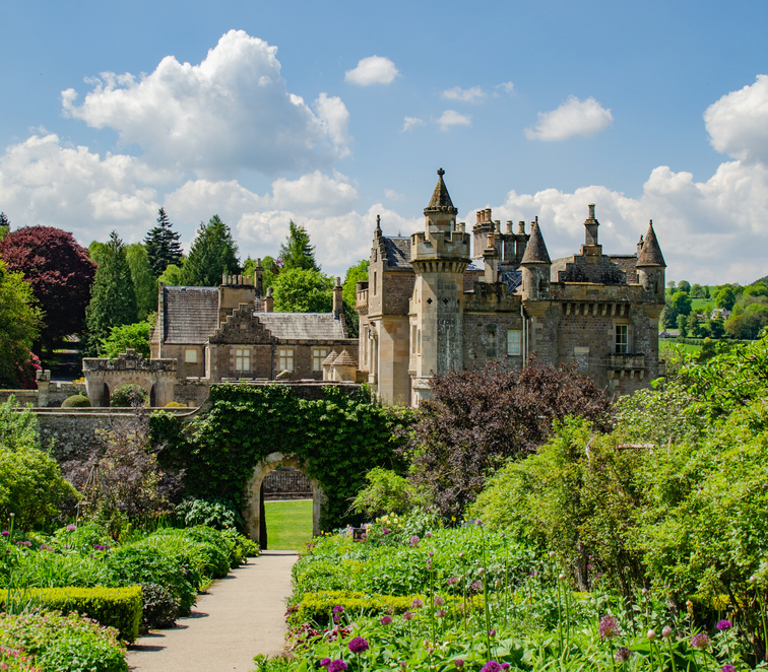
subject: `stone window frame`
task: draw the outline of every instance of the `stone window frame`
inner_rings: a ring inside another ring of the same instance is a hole
[[[292,347],[281,347],[278,352],[279,370],[282,371],[286,370],[292,373],[295,369],[295,349]],[[286,365],[290,362],[290,366]]]
[[[507,356],[520,356],[522,353],[522,329],[507,329]],[[515,333],[517,334],[516,342],[510,340],[510,336]]]
[[[323,367],[322,363],[327,357],[330,351],[329,347],[315,347],[312,349],[313,365],[313,372],[323,372]]]
[[[252,370],[251,365],[251,352],[250,348],[235,348],[234,352],[235,366],[235,371],[239,373],[244,372],[249,372]]]
[[[185,348],[184,355],[184,362],[187,364],[198,364],[198,352],[197,348]]]
[[[630,324],[616,324],[614,328],[614,354],[629,354],[631,350],[630,343]]]

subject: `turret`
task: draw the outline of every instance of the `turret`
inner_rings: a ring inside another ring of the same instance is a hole
[[[531,225],[530,235],[521,264],[522,272],[522,292],[524,300],[546,300],[549,294],[551,260],[538,224],[538,216]]]
[[[639,284],[643,286],[645,290],[653,294],[657,301],[661,303],[665,302],[665,271],[666,265],[655,234],[651,220],[642,248],[638,256],[636,266]]]

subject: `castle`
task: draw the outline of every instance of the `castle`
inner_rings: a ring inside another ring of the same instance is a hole
[[[371,251],[368,281],[357,284],[356,306],[360,316],[359,369],[385,402],[415,405],[430,396],[430,379],[454,369],[465,370],[499,359],[519,370],[535,352],[537,361],[550,365],[572,364],[610,394],[628,394],[662,374],[658,356],[658,320],[665,303],[665,263],[651,222],[634,255],[605,255],[598,241],[599,224],[592,204],[585,222],[585,241],[578,254],[551,261],[537,218],[527,234],[521,221],[516,232],[508,220],[504,234],[489,209],[479,211],[472,231],[474,258],[470,254],[470,236],[453,205],[440,168],[438,181],[425,212],[425,229],[407,237],[384,237],[378,218]]]

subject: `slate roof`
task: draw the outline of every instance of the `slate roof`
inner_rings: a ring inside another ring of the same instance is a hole
[[[454,214],[459,212],[453,205],[443,178],[445,172],[441,167],[438,171],[439,178],[429,204],[424,211],[425,215],[429,212],[446,212]]]
[[[334,319],[332,313],[256,313],[255,315],[261,324],[271,332],[274,337],[283,340],[312,339],[340,339],[347,338],[342,326],[341,320]]]
[[[390,269],[395,268],[408,270],[412,270],[412,266],[410,262],[410,248],[411,240],[407,237],[383,237],[386,257],[386,267]]]
[[[637,266],[639,267],[656,266],[667,267],[662,254],[651,222],[647,233],[643,247],[638,257]]]
[[[550,258],[539,227],[537,221],[531,224],[530,236],[520,265],[535,263],[550,264]]]
[[[163,286],[164,302],[164,344],[204,344],[217,326],[218,310],[218,287],[197,287]]]

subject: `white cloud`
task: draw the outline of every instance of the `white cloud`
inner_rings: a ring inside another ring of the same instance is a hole
[[[419,118],[406,116],[404,119],[404,125],[400,132],[409,131],[418,126],[424,125],[425,122]]]
[[[463,89],[458,86],[457,86],[444,90],[441,94],[441,98],[448,100],[452,100],[471,103],[479,103],[487,97],[487,94],[478,86],[467,89]]]
[[[592,96],[583,102],[574,96],[570,96],[567,101],[554,110],[549,112],[539,113],[535,129],[525,129],[525,134],[527,138],[548,141],[555,141],[564,140],[577,135],[588,137],[606,129],[614,121],[609,108],[605,109]]]
[[[707,109],[704,114],[704,119],[710,138],[710,143],[717,151],[728,154],[732,157],[746,161],[759,161],[768,164],[768,75],[757,75],[756,83],[725,95]]]
[[[393,62],[388,58],[374,55],[360,60],[355,68],[345,72],[345,81],[354,84],[364,86],[375,84],[389,84],[400,74]]]
[[[396,201],[400,201],[404,198],[404,194],[402,194],[394,190],[390,189],[384,189],[385,197],[390,200]]]
[[[511,96],[514,91],[514,85],[512,81],[509,81],[498,85],[497,84],[495,88],[502,91],[507,94]]]
[[[342,100],[321,94],[316,102],[317,114],[298,96],[287,92],[276,55],[277,48],[242,31],[232,30],[224,35],[199,65],[181,64],[172,56],[165,57],[151,74],[137,78],[130,74],[101,73],[100,78],[88,80],[93,86],[80,107],[75,104],[78,95],[73,88],[61,92],[64,114],[80,119],[95,128],[110,127],[117,130],[123,143],[135,143],[145,150],[144,160],[149,164],[193,171],[202,176],[233,177],[241,169],[248,169],[271,175],[284,171],[302,171],[325,167],[348,153],[347,112]]]
[[[442,131],[447,131],[453,126],[467,126],[471,125],[471,115],[467,115],[459,113],[453,110],[446,110],[441,117],[436,120],[436,122],[440,127]]]

